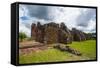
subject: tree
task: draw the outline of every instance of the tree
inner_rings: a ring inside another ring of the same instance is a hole
[[[22,42],[26,37],[27,39],[27,35],[23,32],[19,32],[19,40]]]

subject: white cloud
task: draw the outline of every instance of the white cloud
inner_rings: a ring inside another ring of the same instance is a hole
[[[24,25],[25,24],[19,23],[19,32],[24,32],[26,35],[30,37],[31,36],[30,33],[31,35],[31,30]]]
[[[91,20],[87,23],[89,23],[87,27],[85,27],[85,28],[81,26],[77,26],[78,29],[84,31],[82,32],[90,33],[95,32],[96,28],[96,22],[92,20]]]
[[[69,8],[69,7],[66,7],[66,8],[65,7],[62,8],[61,6],[60,8],[56,8],[55,10],[52,9],[52,12],[53,14],[52,15],[54,14],[54,21],[58,23],[64,22],[65,24],[68,28],[71,29],[72,27],[76,27],[76,18],[77,18],[77,16],[80,14],[80,9],[79,8]],[[53,13],[54,12],[54,13]]]
[[[23,5],[19,5],[19,17],[26,16],[28,16],[28,12],[27,8]]]
[[[92,32],[94,30],[95,32],[95,27],[96,21],[91,19],[82,24],[84,24],[88,23],[87,27],[78,26],[77,23],[79,22],[81,23],[80,14],[82,19],[82,13],[83,14],[86,15],[85,13],[88,13],[88,11],[94,14],[96,13],[94,12],[92,12],[92,10],[84,8],[75,8],[71,7],[73,8],[69,7],[56,7],[52,6],[54,7],[48,6],[44,6],[44,8],[42,5],[42,7],[34,5],[20,5],[19,10],[19,24],[20,22],[19,27],[20,28],[19,31],[25,32],[28,36],[32,36],[30,35],[31,33],[31,24],[33,23],[37,23],[37,21],[40,21],[42,25],[43,24],[48,23],[52,21],[61,24],[59,23],[64,22],[66,26],[70,29],[74,28],[73,27],[83,31],[86,32]],[[25,17],[25,20],[21,19],[21,17]],[[43,18],[42,16],[40,17],[39,18],[39,14],[43,15]],[[30,16],[29,12],[30,14],[30,11],[32,15]],[[86,20],[84,19],[83,18],[82,20],[83,23],[83,20]],[[37,10],[39,9],[41,8],[41,9],[41,10]],[[43,10],[42,11],[42,8],[45,9]],[[41,14],[42,12],[43,12],[43,14]],[[45,14],[44,11],[46,12]],[[88,14],[87,17],[88,19]],[[36,12],[36,16],[35,14]],[[78,21],[79,19],[80,21]],[[27,7],[28,6],[30,7]]]

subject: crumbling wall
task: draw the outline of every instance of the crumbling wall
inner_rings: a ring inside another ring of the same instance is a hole
[[[65,44],[69,42],[68,39],[68,34],[63,30],[59,29],[58,37],[59,35],[58,39],[60,44],[61,43],[64,43]]]
[[[72,33],[74,42],[75,41],[82,41],[86,40],[86,38],[85,34],[81,31],[77,30],[76,28],[72,28]]]
[[[43,43],[44,39],[44,31],[43,27],[40,22],[37,22],[37,28],[36,35],[36,39],[35,40],[39,42]]]
[[[72,35],[70,31],[64,23],[62,22],[60,25],[60,32],[61,30],[60,34],[61,32],[61,37],[64,37],[62,39],[63,41],[61,42],[66,43],[72,43]]]
[[[75,41],[82,41],[86,40],[89,36],[88,36],[83,32],[79,30],[78,30],[75,28],[74,28],[71,30],[70,31],[64,23],[58,24],[57,24],[53,22],[42,25],[41,24],[40,22],[37,22],[37,26],[36,24],[32,24],[31,29],[31,35],[33,39],[39,42],[48,44],[53,43],[66,43],[64,44],[72,43],[73,39]]]
[[[58,33],[59,25],[55,23],[51,22],[52,23],[45,24],[44,28],[45,27],[44,31],[45,30],[44,32],[46,33],[43,35],[45,35],[44,38],[45,42],[48,43],[57,43],[58,41]]]
[[[31,38],[35,40],[36,40],[36,36],[37,28],[36,24],[32,23],[31,28]]]

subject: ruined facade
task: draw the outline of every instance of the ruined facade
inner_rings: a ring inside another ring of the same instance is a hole
[[[44,24],[44,34],[45,32],[44,37],[44,42],[49,43],[55,43],[59,42],[58,37],[59,24],[58,24],[51,22],[52,23]]]
[[[84,32],[80,31],[75,28],[72,28],[72,32],[73,40],[76,41],[82,41],[86,40],[86,34],[85,36]]]
[[[64,43],[65,41],[66,43],[72,43],[72,35],[69,29],[67,27],[63,22],[60,24],[60,32],[59,32],[61,36],[59,37],[63,39],[60,39],[60,41],[63,41],[61,43]],[[66,41],[67,41],[67,42]]]
[[[75,41],[82,41],[86,40],[86,35],[84,34],[85,33],[74,28],[71,30],[70,31],[64,23],[58,24],[57,24],[53,22],[42,25],[41,24],[40,22],[37,22],[37,24],[32,24],[31,27],[31,35],[32,39],[33,39],[39,42],[48,44],[53,43],[66,43],[64,44],[68,43],[72,43],[73,39]]]
[[[39,23],[41,22],[37,22],[37,26],[36,24],[32,24],[31,27],[31,35],[32,39],[33,39],[39,42],[43,43],[44,39],[44,31],[43,26]]]

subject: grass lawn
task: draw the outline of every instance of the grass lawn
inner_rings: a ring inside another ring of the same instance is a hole
[[[71,61],[86,60],[95,60],[96,58],[96,41],[94,40],[86,40],[88,41],[76,42],[71,43],[73,44],[68,44],[68,46],[70,46],[75,49],[81,52],[82,54],[82,56],[77,56],[73,54],[67,52],[63,52],[57,49],[51,48],[52,49],[48,49],[41,51],[37,52],[33,52],[25,55],[20,54],[19,57],[19,62],[20,64],[24,64],[27,63],[25,64],[30,63],[35,63],[50,62],[65,61]]]

